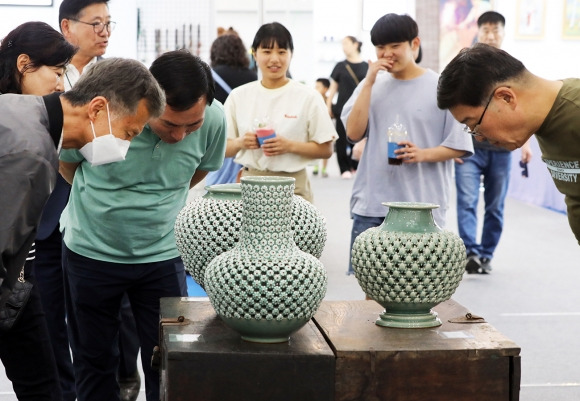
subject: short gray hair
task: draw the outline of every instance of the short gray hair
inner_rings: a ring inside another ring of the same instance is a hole
[[[96,63],[85,71],[73,88],[61,95],[76,107],[85,105],[98,96],[103,96],[109,101],[111,113],[120,116],[132,115],[136,113],[140,100],[145,99],[147,108],[151,118],[158,118],[165,110],[165,94],[153,76],[141,62],[135,60],[122,58],[109,58]]]

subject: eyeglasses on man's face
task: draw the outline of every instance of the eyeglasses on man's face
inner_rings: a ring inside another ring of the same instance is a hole
[[[92,26],[95,33],[98,34],[102,33],[106,28],[108,33],[110,33],[114,31],[116,24],[115,22],[111,21],[107,22],[109,23],[97,22],[89,23],[75,19],[71,18],[69,18],[70,20],[81,23],[83,24]]]
[[[472,131],[466,124],[464,127],[464,132],[474,137],[482,137],[482,134],[479,133],[479,128],[487,110],[490,103],[493,98],[495,92],[497,88],[492,91],[492,92],[485,107],[479,120]]]

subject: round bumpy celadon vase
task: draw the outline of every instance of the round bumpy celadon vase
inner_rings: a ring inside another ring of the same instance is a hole
[[[434,327],[441,325],[441,321],[431,309],[438,304],[451,298],[462,278],[465,270],[466,251],[463,242],[459,236],[449,231],[442,230],[435,222],[432,215],[432,210],[440,206],[434,204],[403,202],[390,202],[382,204],[390,208],[382,225],[366,230],[357,237],[353,245],[351,261],[359,284],[366,294],[385,308],[376,321],[377,325],[388,327],[407,328],[417,328]]]
[[[192,277],[201,287],[205,289],[204,276],[206,267],[217,255],[232,249],[239,240],[242,215],[242,192],[240,184],[217,184],[206,187],[206,194],[191,201],[178,214],[175,225],[175,233],[176,243],[186,269]],[[325,219],[314,205],[300,197],[292,194],[292,215],[291,226],[296,244],[300,249],[318,258],[322,255],[327,236]]]
[[[295,179],[288,177],[257,177],[242,177],[241,182],[243,208],[240,240],[232,249],[219,255],[210,262],[205,272],[204,283],[210,301],[218,316],[230,327],[239,332],[244,340],[255,342],[272,343],[288,341],[290,335],[307,323],[317,310],[326,292],[327,284],[327,274],[321,262],[315,257],[299,249],[295,243],[292,228],[292,205]]]

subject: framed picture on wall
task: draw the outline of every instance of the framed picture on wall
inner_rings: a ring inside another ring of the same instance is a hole
[[[466,0],[462,1],[450,0],[439,0],[440,30],[439,61],[440,72],[462,48],[469,47],[476,42],[478,29],[477,24],[477,20],[482,13],[493,9],[493,3],[489,0]]]
[[[11,6],[52,6],[53,4],[53,0],[0,0],[0,6],[4,5]]]
[[[580,39],[580,1],[576,0],[564,0],[564,10],[563,33],[563,38],[568,39]]]
[[[546,8],[545,0],[517,0],[517,13],[516,32],[515,37],[519,39],[541,39],[544,37],[545,21],[545,6]]]

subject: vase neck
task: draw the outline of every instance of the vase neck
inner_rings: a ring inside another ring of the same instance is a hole
[[[243,247],[252,247],[254,252],[263,251],[267,253],[271,251],[289,247],[295,247],[291,226],[292,220],[292,202],[294,189],[293,180],[287,183],[271,182],[266,181],[257,184],[242,182],[242,224],[240,236],[240,242]]]
[[[435,222],[430,208],[418,209],[414,208],[396,207],[391,206],[380,229],[391,231],[402,231],[416,233],[438,232],[442,230]]]

